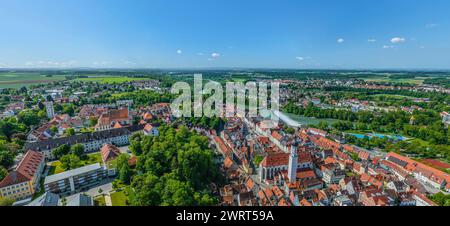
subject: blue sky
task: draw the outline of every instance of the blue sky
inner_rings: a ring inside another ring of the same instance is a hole
[[[213,67],[284,68],[314,69],[327,68],[339,69],[344,68],[370,69],[385,68],[408,69],[450,69],[450,1],[444,0],[260,0],[71,0],[2,0],[0,11],[0,67],[25,67],[29,68],[52,67],[137,68],[209,68]]]

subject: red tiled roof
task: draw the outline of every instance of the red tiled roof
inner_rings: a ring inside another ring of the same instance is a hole
[[[450,175],[444,172],[419,162],[413,160],[406,157],[393,152],[392,152],[387,155],[387,158],[394,157],[392,158],[398,159],[402,161],[407,163],[408,164],[404,167],[407,171],[412,172],[420,173],[425,176],[431,180],[436,182],[439,183],[443,183],[444,179],[447,183],[450,183]]]
[[[11,171],[0,183],[0,188],[7,187],[12,185],[26,182],[31,180],[29,178],[17,171]]]
[[[297,172],[297,179],[301,179],[299,180],[310,178],[316,178],[316,175],[313,170],[300,170],[298,171]]]
[[[312,206],[312,204],[308,201],[306,199],[302,199],[300,202],[300,206]]]
[[[232,167],[234,163],[229,157],[226,157],[224,161],[224,165],[226,169],[228,169]]]
[[[115,159],[121,154],[119,149],[115,146],[111,144],[105,144],[101,149],[100,151],[103,162],[107,162],[111,161]]]
[[[25,155],[21,161],[16,169],[16,170],[31,180],[34,176],[37,171],[39,166],[44,159],[45,158],[43,153],[30,150]]]
[[[277,131],[273,131],[271,135],[272,135],[272,137],[279,141],[281,141],[282,137]]]
[[[450,169],[450,164],[434,159],[425,159],[421,161],[432,166],[434,166],[438,168],[446,169]]]
[[[219,148],[219,149],[222,153],[222,154],[226,155],[230,155],[232,152],[232,151],[224,142],[220,137],[216,136],[214,136],[214,141],[218,144]]]
[[[331,140],[321,136],[316,135],[314,136],[310,136],[311,140],[315,145],[325,149],[339,149],[341,145],[336,142],[335,142]]]
[[[290,206],[287,201],[283,198],[279,201],[278,206]]]
[[[34,177],[37,172],[40,165],[44,160],[45,157],[42,153],[30,150],[26,153],[21,161],[15,170],[10,172],[0,183],[0,187],[6,187],[15,184],[33,180]]]
[[[137,162],[137,157],[136,156],[132,156],[128,161],[128,165],[133,166],[135,166]]]
[[[289,153],[275,153],[269,155],[265,157],[261,163],[262,168],[263,167],[272,167],[279,166],[288,165],[289,159]],[[306,152],[299,152],[298,163],[312,162],[312,158],[310,154]]]

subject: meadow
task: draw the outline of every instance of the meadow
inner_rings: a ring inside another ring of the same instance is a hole
[[[53,82],[56,81],[61,81],[66,79],[66,75],[53,75],[49,76],[45,74],[37,72],[0,72],[0,88],[20,88],[24,86],[27,87],[34,85]],[[103,84],[117,83],[121,83],[135,81],[147,80],[149,78],[134,78],[122,76],[106,75],[90,75],[85,78],[77,78],[71,81],[92,82],[97,82]]]
[[[53,75],[50,77],[46,75],[40,73],[28,72],[23,72],[19,73],[13,72],[0,72],[0,88],[20,88],[24,86],[27,87],[31,85],[51,82],[64,80],[66,76],[62,75]]]
[[[87,78],[78,78],[73,81],[90,82],[97,82],[102,84],[121,83],[127,82],[136,81],[148,80],[148,78],[134,78],[118,76],[90,76]]]
[[[420,85],[424,83],[425,78],[421,77],[407,78],[395,78],[388,76],[373,76],[375,77],[370,77],[364,78],[364,81],[371,82],[379,82],[394,83],[411,84],[416,85]]]

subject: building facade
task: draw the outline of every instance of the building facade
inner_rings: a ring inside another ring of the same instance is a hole
[[[31,198],[34,194],[39,188],[39,182],[42,173],[45,166],[45,159],[43,154],[35,151],[28,151],[18,165],[15,170],[11,171],[0,183],[0,197],[12,198],[17,201],[25,200]]]
[[[81,192],[86,190],[98,184],[107,177],[107,173],[105,169],[98,163],[86,166],[72,170],[46,177],[44,183],[44,187],[46,192],[51,192],[55,194],[68,195]]]

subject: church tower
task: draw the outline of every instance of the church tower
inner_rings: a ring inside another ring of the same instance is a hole
[[[299,143],[295,142],[291,145],[291,150],[289,158],[288,175],[290,184],[291,183],[296,182],[298,159],[298,144]]]
[[[44,104],[46,108],[47,117],[50,119],[52,119],[55,115],[54,109],[53,102],[45,102]]]

